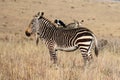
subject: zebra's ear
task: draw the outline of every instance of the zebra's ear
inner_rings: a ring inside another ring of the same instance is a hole
[[[44,13],[45,12],[41,12],[41,17],[43,17]]]
[[[39,13],[40,16],[39,19],[43,17],[44,13],[45,12],[41,12],[41,16]]]

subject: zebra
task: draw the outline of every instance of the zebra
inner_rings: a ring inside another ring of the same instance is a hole
[[[53,64],[56,64],[57,62],[57,56],[56,52],[59,50],[68,52],[77,50],[78,48],[81,52],[82,56],[84,60],[84,64],[85,66],[87,62],[91,61],[91,60],[93,57],[91,53],[91,50],[93,46],[93,42],[94,43],[94,47],[95,55],[98,56],[98,51],[97,40],[93,32],[88,29],[84,27],[82,27],[71,29],[66,29],[55,27],[57,26],[45,17],[43,16],[44,14],[44,12],[37,12],[39,13],[35,16],[34,16],[29,25],[25,31],[26,36],[30,37],[32,34],[36,34],[39,35],[39,38],[42,38],[44,41],[49,51],[50,57],[51,61],[52,59]]]
[[[82,27],[82,23],[85,21],[83,20],[82,19],[80,23],[77,21],[75,19],[73,23],[70,23],[66,25],[62,20],[56,19],[55,18],[54,23],[55,23],[59,26],[57,27],[61,27],[69,29],[75,28]]]

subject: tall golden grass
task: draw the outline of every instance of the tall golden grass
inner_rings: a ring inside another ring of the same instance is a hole
[[[27,38],[23,38],[22,36],[16,36],[10,35],[0,39],[0,80],[120,80],[120,43],[118,40],[120,39],[108,39],[108,43],[99,53],[99,54],[98,58],[94,57],[94,61],[91,63],[92,64],[84,69],[83,68],[83,60],[80,51],[78,50],[74,52],[66,52],[58,51],[58,67],[56,70],[53,65],[53,67],[51,67],[52,63],[51,63],[48,50],[45,45],[41,42],[40,42],[38,46],[35,45],[35,41],[31,39]]]

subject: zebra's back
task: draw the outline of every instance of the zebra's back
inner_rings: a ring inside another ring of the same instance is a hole
[[[77,43],[74,42],[77,40],[78,37],[80,40],[80,37],[84,39],[87,39],[85,38],[89,39],[88,38],[91,39],[90,37],[93,35],[92,31],[91,31],[88,29],[84,27],[79,27],[81,28],[68,29],[70,30],[66,29],[58,28],[54,31],[53,38],[53,39],[58,46],[64,47],[68,47],[76,45]]]

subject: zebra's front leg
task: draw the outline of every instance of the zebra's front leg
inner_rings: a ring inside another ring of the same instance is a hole
[[[52,40],[50,40],[46,42],[46,44],[49,50],[50,58],[53,62],[55,65],[57,62],[57,57],[55,48],[54,41]]]
[[[58,69],[57,58],[56,51],[48,51],[50,52],[50,57],[52,62],[53,60],[53,65],[50,65],[56,69]]]
[[[40,38],[38,31],[36,34],[36,44],[38,47],[39,40],[39,36]]]
[[[39,39],[39,38],[36,38],[36,44],[38,47]]]
[[[51,62],[52,60],[55,65],[57,62],[57,57],[55,49],[54,51],[49,50]]]

